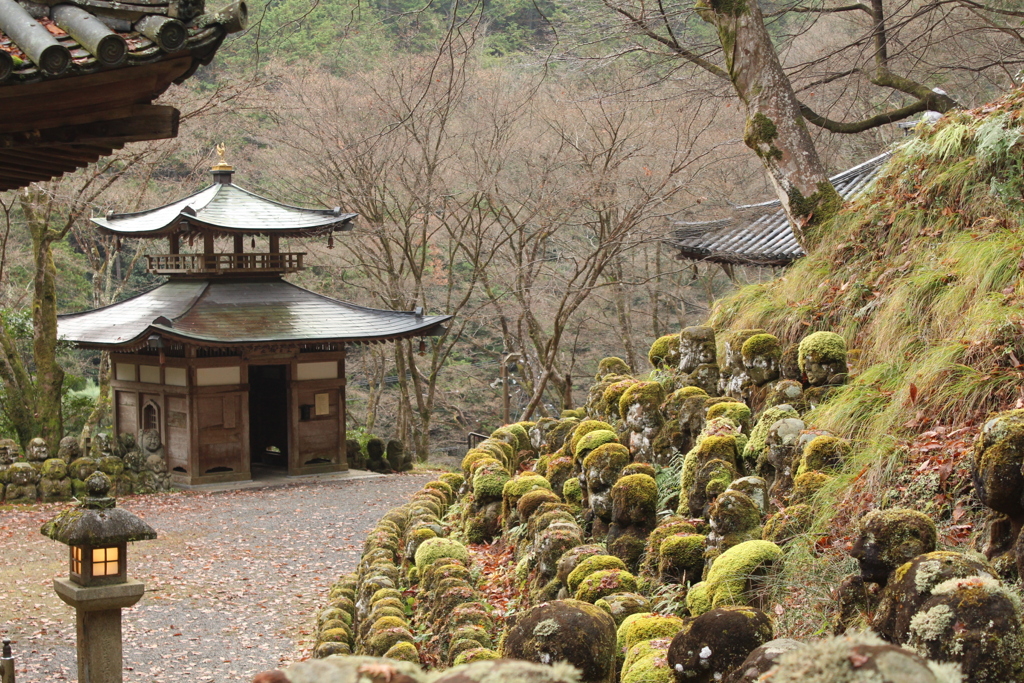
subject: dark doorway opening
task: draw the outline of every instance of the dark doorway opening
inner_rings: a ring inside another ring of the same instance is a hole
[[[251,464],[271,468],[288,470],[288,412],[287,389],[287,365],[250,365],[248,370],[249,394],[249,420],[251,455]]]

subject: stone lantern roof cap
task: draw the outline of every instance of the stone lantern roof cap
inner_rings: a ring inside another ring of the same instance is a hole
[[[71,546],[90,546],[94,547],[113,546],[129,542],[156,539],[156,531],[136,515],[122,508],[117,508],[113,498],[107,496],[110,486],[110,479],[101,472],[95,472],[86,482],[89,495],[78,507],[65,510],[41,527],[41,533],[49,538]]]

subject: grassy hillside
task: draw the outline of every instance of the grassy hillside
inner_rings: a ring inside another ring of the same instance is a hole
[[[818,598],[824,599],[829,584],[849,562],[841,551],[848,539],[844,524],[868,506],[902,504],[925,510],[939,523],[945,545],[961,545],[977,532],[982,508],[970,491],[967,460],[976,425],[991,411],[1021,406],[1024,395],[1024,279],[1020,278],[1024,245],[1024,130],[1024,92],[1017,89],[984,108],[953,113],[904,141],[873,187],[817,235],[813,250],[778,279],[745,288],[718,303],[709,322],[718,329],[764,328],[789,343],[814,330],[832,330],[844,336],[853,352],[852,380],[806,418],[810,424],[854,440],[856,454],[844,472],[822,495],[818,555],[834,550],[835,568],[813,561],[807,550],[795,551],[787,575],[812,569],[824,575]],[[788,600],[814,600],[806,594]]]

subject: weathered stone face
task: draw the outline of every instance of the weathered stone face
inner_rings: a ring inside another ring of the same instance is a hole
[[[9,483],[15,486],[33,486],[38,483],[41,477],[40,471],[28,463],[24,462],[13,463],[8,470],[8,479]]]
[[[752,651],[770,641],[773,635],[772,622],[766,614],[750,607],[723,607],[706,612],[693,620],[689,627],[674,637],[668,652],[668,661],[678,683],[711,683],[722,680],[740,666]]]
[[[679,370],[686,373],[692,373],[702,364],[716,364],[716,344],[714,328],[706,326],[694,326],[685,328],[680,332],[679,357]]]
[[[871,511],[861,519],[859,535],[850,554],[858,561],[864,581],[885,585],[894,570],[915,557],[935,550],[937,534],[933,520],[919,512],[905,509]]]
[[[46,443],[42,438],[36,437],[30,441],[28,448],[27,457],[28,460],[34,462],[43,462],[49,458],[49,452]]]
[[[40,483],[39,488],[40,496],[43,502],[50,502],[66,500],[70,500],[72,491],[71,480],[66,478],[56,479],[43,478]]]
[[[794,639],[780,638],[768,642],[752,651],[745,661],[724,679],[724,683],[756,683],[762,675],[771,670],[775,665],[781,655],[799,648],[802,644]]]
[[[21,449],[16,441],[9,439],[2,439],[0,442],[0,466],[13,464],[21,455]]]
[[[616,630],[614,621],[608,613],[592,605],[573,600],[566,600],[541,604],[519,616],[510,627],[500,650],[502,657],[547,664],[564,661],[580,669],[580,683],[613,683],[616,675],[615,657],[616,641]]]
[[[60,442],[57,457],[64,461],[65,463],[69,463],[75,460],[81,456],[81,450],[79,446],[77,438],[70,436],[65,436]]]

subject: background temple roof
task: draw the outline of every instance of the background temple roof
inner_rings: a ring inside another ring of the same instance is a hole
[[[338,209],[310,209],[286,205],[257,195],[232,184],[214,184],[186,198],[165,206],[137,213],[108,215],[91,219],[104,231],[128,237],[149,237],[163,235],[179,229],[179,224],[184,221],[197,227],[232,232],[271,234],[292,234],[351,229],[350,221],[358,214],[343,213]]]
[[[765,265],[778,266],[787,265],[804,254],[798,243],[779,199],[757,204],[735,207],[732,216],[717,220],[697,222],[678,222],[665,242],[679,249],[681,258],[727,264]],[[842,198],[848,200],[865,188],[891,156],[890,151],[882,154],[834,176],[830,180]]]
[[[451,316],[425,316],[412,312],[399,312],[368,308],[326,297],[278,279],[207,281],[171,281],[127,300],[87,312],[58,316],[58,337],[88,347],[133,346],[146,341],[150,334],[157,333],[169,338],[190,341],[196,344],[233,345],[288,342],[293,343],[322,342],[365,343],[436,334]]]
[[[203,0],[135,0],[139,3],[102,0],[70,0],[54,4],[15,0],[0,0],[0,191],[22,187],[36,181],[44,181],[81,168],[123,147],[127,142],[176,137],[179,113],[175,108],[149,104],[174,83],[180,83],[192,75],[200,65],[209,63],[228,33],[241,30],[247,21],[245,3],[236,3],[219,12],[205,13]]]

